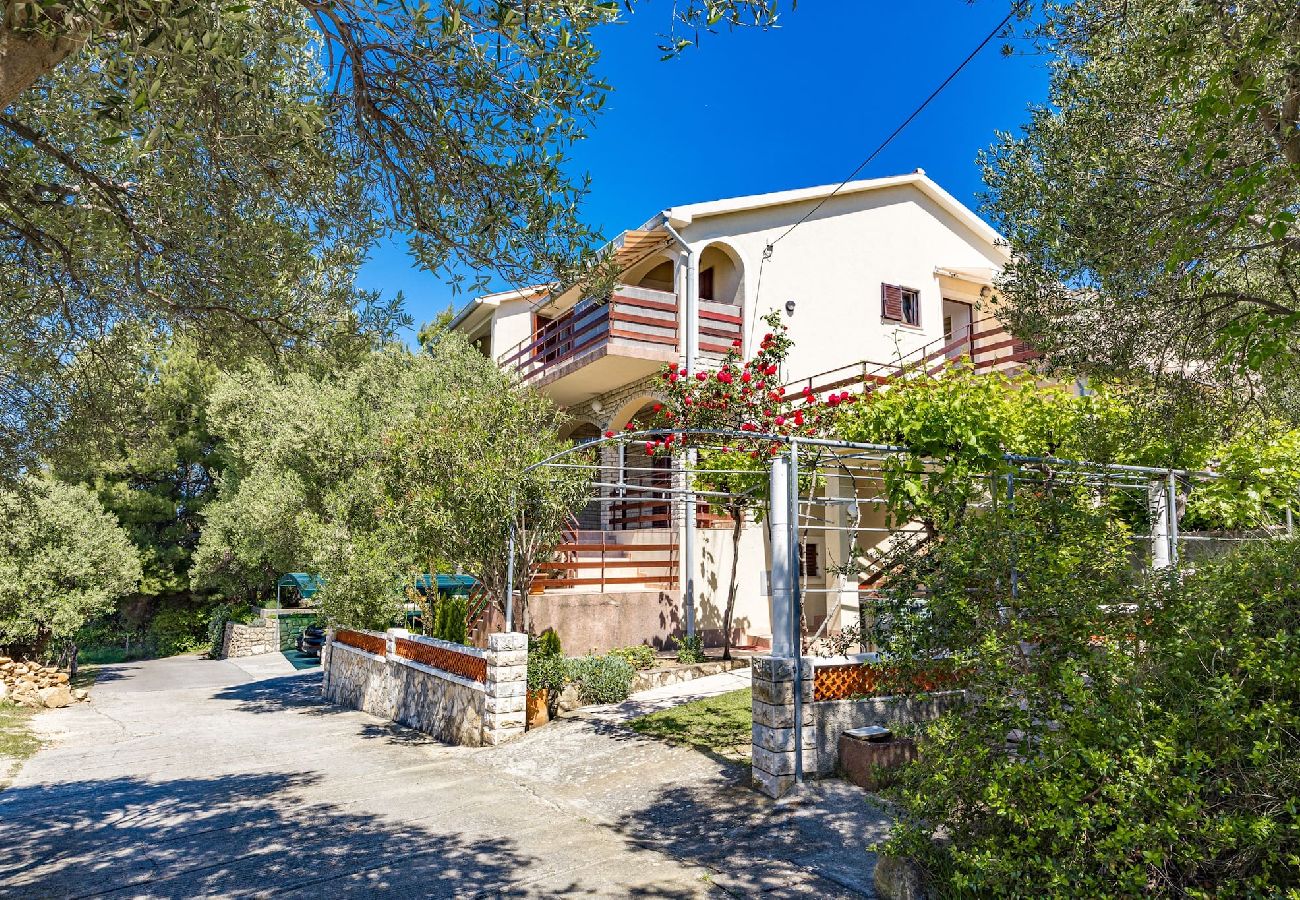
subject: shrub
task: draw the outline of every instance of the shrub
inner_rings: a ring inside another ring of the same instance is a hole
[[[678,662],[685,664],[693,664],[707,661],[704,653],[702,638],[698,635],[684,637],[681,639],[677,655]]]
[[[621,702],[628,697],[634,673],[632,665],[624,658],[611,654],[601,657],[591,655],[570,659],[567,668],[568,679],[577,684],[580,700],[588,704]]]
[[[435,611],[433,636],[446,641],[463,645],[468,643],[468,602],[466,597],[457,595],[442,598],[435,604]]]
[[[194,603],[166,606],[156,613],[148,627],[148,639],[156,656],[164,657],[184,653],[200,651],[210,646],[209,628],[212,612],[210,606]]]
[[[637,645],[627,647],[617,648],[611,651],[611,654],[624,659],[636,670],[642,670],[652,668],[656,662],[656,657],[653,649],[645,645]]]
[[[905,810],[885,849],[917,859],[938,894],[966,896],[1287,896],[1300,882],[1300,710],[1300,542],[1287,540],[1247,546],[1194,572],[1128,585],[1125,605],[1095,602],[1125,583],[1118,577],[1103,591],[1096,560],[1125,550],[1070,555],[1073,570],[1036,568],[1028,550],[1041,554],[1047,529],[1032,535],[1023,526],[1017,537],[1024,577],[1015,620],[972,617],[971,639],[983,643],[967,656],[975,665],[973,701],[926,727],[919,760],[905,774],[895,797]],[[978,571],[977,545],[958,535],[934,556],[965,604],[972,605],[968,564]],[[997,632],[1022,627],[1042,636],[1071,618],[1076,624],[1053,634],[1027,656],[998,643]],[[1080,532],[1070,526],[1049,536],[1058,550]],[[1046,591],[1052,601],[1035,620],[1036,596]],[[1123,607],[1141,609],[1141,625],[1119,612]],[[1072,634],[1078,645],[1061,651]],[[1076,572],[1084,558],[1091,571]]]
[[[208,653],[213,658],[217,658],[221,655],[224,632],[226,623],[231,622],[243,624],[251,623],[255,617],[253,610],[245,603],[224,603],[213,608],[210,614],[208,624]]]
[[[527,681],[529,691],[547,690],[551,695],[558,695],[564,688],[568,680],[568,671],[564,658],[560,655],[529,653]]]
[[[535,649],[543,655],[556,656],[562,655],[562,645],[559,637],[553,628],[548,628],[538,636],[530,639],[530,650]]]

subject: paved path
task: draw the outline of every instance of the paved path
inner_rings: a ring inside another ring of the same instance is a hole
[[[105,669],[89,703],[40,714],[36,725],[52,742],[21,769],[12,787],[0,793],[0,897],[336,896],[364,892],[400,896],[520,896],[671,897],[785,895],[828,897],[867,895],[872,860],[862,847],[881,835],[883,820],[856,789],[827,781],[797,804],[772,804],[743,785],[744,771],[699,753],[641,738],[598,715],[561,720],[501,748],[452,748],[366,715],[322,704],[317,671],[291,674],[287,663],[275,656],[235,662],[182,657]]]

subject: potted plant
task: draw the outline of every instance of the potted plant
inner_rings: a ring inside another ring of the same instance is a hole
[[[526,716],[527,728],[533,728],[545,724],[550,720],[553,701],[557,701],[566,681],[566,668],[558,636],[551,628],[538,637],[530,640],[527,675]]]

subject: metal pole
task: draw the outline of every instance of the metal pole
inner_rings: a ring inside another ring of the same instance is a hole
[[[683,603],[685,610],[687,636],[693,638],[695,634],[695,585],[694,570],[696,527],[696,498],[691,488],[691,472],[693,471],[696,451],[690,449],[685,457],[685,485],[687,492],[685,496],[684,513],[685,518],[683,548],[685,574],[683,581],[684,594]]]
[[[794,741],[795,783],[802,783],[804,774],[802,752],[802,655],[799,547],[799,476],[798,441],[792,440],[789,447],[790,469],[788,492],[790,537],[788,542],[791,609],[790,638],[793,649],[794,667]]]
[[[512,520],[509,526],[506,594],[505,599],[505,632],[513,632],[513,609],[516,539],[516,531],[515,524]]]
[[[1018,575],[1016,564],[1014,518],[1012,518],[1011,523],[1012,530],[1009,536],[1010,560],[1010,578],[1011,596],[1014,601],[1018,595]],[[1007,495],[1008,511],[1014,517],[1015,507],[1014,503],[1015,495],[1015,474],[1013,470],[1006,475],[1007,487]]]
[[[1167,498],[1166,503],[1168,510],[1169,558],[1171,566],[1178,566],[1178,527],[1177,494],[1175,475],[1171,468],[1167,480]]]
[[[789,505],[789,457],[783,454],[772,458],[769,486],[769,537],[771,548],[770,589],[771,605],[772,657],[793,658],[793,649],[790,645],[792,605],[790,592],[791,578],[789,572],[791,557],[789,546],[790,533],[788,525]]]
[[[1292,536],[1294,532],[1292,507],[1288,504],[1285,510],[1285,518],[1287,534],[1288,536]]]

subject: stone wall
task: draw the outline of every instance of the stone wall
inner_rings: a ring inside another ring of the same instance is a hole
[[[923,700],[914,697],[892,696],[847,700],[822,701],[811,703],[811,724],[817,748],[817,775],[830,775],[835,772],[839,761],[839,739],[845,730],[875,725],[893,728],[901,724],[932,720],[964,699],[964,691],[948,691],[929,695]],[[815,771],[805,766],[805,771]]]
[[[807,778],[834,774],[839,760],[838,741],[845,730],[871,725],[894,726],[933,719],[964,699],[964,691],[947,691],[929,694],[924,700],[911,697],[873,697],[858,699],[813,701],[817,659],[801,659],[801,735],[795,727],[795,659],[765,656],[753,658],[752,741],[754,787],[771,797],[782,797],[794,787],[796,770],[795,749],[797,740],[802,748],[802,770]]]
[[[382,656],[337,641],[332,629],[322,655],[323,693],[327,700],[405,725],[449,743],[472,746],[499,744],[524,732],[527,661],[527,635],[516,633],[489,634],[486,651],[410,635],[404,629],[391,629],[383,635],[388,651]],[[393,642],[400,637],[486,660],[486,678],[481,682],[396,655]]]
[[[260,620],[251,624],[226,622],[222,645],[222,658],[237,658],[279,652],[279,627],[275,621]]]

